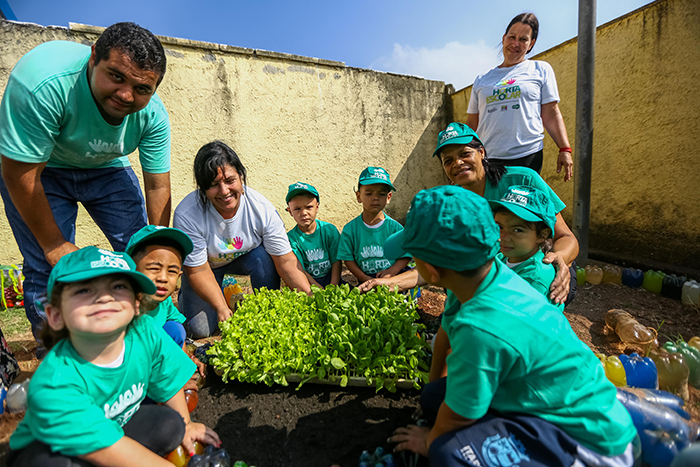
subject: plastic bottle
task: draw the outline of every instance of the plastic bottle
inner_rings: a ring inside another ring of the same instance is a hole
[[[189,389],[184,391],[184,393],[189,413],[192,413],[195,409],[198,403],[198,395],[197,391],[196,391]]]
[[[624,268],[622,271],[621,281],[623,285],[632,288],[637,288],[642,286],[644,278],[644,274],[642,270],[638,269],[628,268]]]
[[[224,281],[222,285],[222,290],[225,297],[227,303],[232,310],[236,310],[235,309],[237,302],[243,299],[243,292],[240,285],[239,285],[234,277],[230,275],[226,275]]]
[[[585,268],[587,282],[595,285],[600,284],[603,277],[603,270],[596,266],[591,265],[587,265]]]
[[[644,275],[643,286],[646,290],[657,294],[661,292],[662,284],[665,273],[658,271],[648,270]]]
[[[181,445],[165,457],[166,460],[170,462],[177,467],[183,467],[188,466],[191,459],[188,453],[184,449]],[[195,456],[201,455],[205,452],[205,447],[198,440],[193,443],[195,455],[192,458],[192,460]]]
[[[689,378],[688,383],[696,389],[700,389],[700,351],[696,348],[680,340],[676,342],[667,341],[662,347],[670,353],[678,352],[683,355],[685,364],[689,367]]]
[[[584,268],[578,267],[577,268],[577,283],[580,285],[584,285],[586,281],[586,272]]]
[[[662,281],[661,295],[665,297],[670,298],[676,300],[681,300],[682,291],[683,285],[686,281],[685,276],[676,276],[675,274],[665,275]]]
[[[29,378],[21,383],[16,383],[10,386],[10,387],[7,391],[5,402],[7,411],[11,413],[18,413],[26,410],[27,404],[27,393],[29,382]]]
[[[659,384],[660,389],[677,395],[687,401],[689,398],[688,385],[689,369],[685,362],[682,354],[678,353],[670,353],[662,348],[651,349],[649,357],[653,360],[657,367]]]
[[[187,467],[231,467],[231,460],[229,455],[225,449],[216,449],[210,445],[206,447],[203,453],[197,454],[191,458],[190,463]],[[236,461],[241,463],[245,465],[244,461]]]
[[[641,388],[658,389],[658,374],[656,366],[653,360],[647,357],[645,359],[635,352],[629,355],[621,354],[619,358],[625,370],[628,386],[632,387]]]
[[[700,337],[699,337],[695,336],[697,337],[693,337],[688,341],[688,345],[689,345],[696,348],[696,349],[700,350]]]
[[[627,382],[625,370],[618,356],[606,356],[602,354],[596,354],[604,368],[607,379],[611,381],[615,386],[620,387],[627,386]]]
[[[603,274],[602,283],[610,283],[614,284],[621,285],[621,277],[622,273],[621,269],[617,266],[613,265],[605,265],[603,268]]]
[[[625,391],[630,392],[642,399],[644,399],[650,402],[663,405],[671,409],[687,420],[691,420],[690,414],[684,410],[684,403],[683,399],[666,391],[649,389],[635,388],[619,388]]]
[[[696,282],[695,280],[691,280],[684,283],[682,290],[682,296],[681,301],[685,304],[700,305],[700,283]]]
[[[657,331],[652,328],[645,327],[638,322],[635,318],[625,311],[620,309],[610,309],[606,314],[605,319],[606,325],[613,329],[623,342],[627,344],[646,345],[657,339]]]

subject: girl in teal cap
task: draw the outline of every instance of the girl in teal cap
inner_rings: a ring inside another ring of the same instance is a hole
[[[219,435],[202,424],[191,422],[182,388],[196,369],[194,364],[165,333],[157,329],[150,316],[144,315],[135,320],[139,293],[154,294],[156,289],[152,281],[136,270],[134,262],[127,254],[87,247],[64,256],[53,269],[48,281],[47,321],[50,328],[42,337],[44,345],[50,350],[29,384],[26,415],[10,439],[12,453],[8,464],[12,466],[40,465],[49,467],[58,465],[171,466],[163,457],[181,444],[189,454],[194,452],[193,441],[220,446]],[[146,396],[164,405],[141,405]]]

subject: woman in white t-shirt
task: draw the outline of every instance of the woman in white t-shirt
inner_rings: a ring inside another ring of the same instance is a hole
[[[194,249],[183,262],[184,272],[179,298],[180,309],[187,318],[185,325],[194,338],[208,337],[218,330],[218,322],[233,316],[222,292],[221,285],[225,274],[250,275],[253,288],[280,289],[280,275],[289,287],[309,293],[310,285],[291,248],[282,220],[274,207],[266,198],[246,184],[246,170],[236,153],[224,143],[216,140],[203,146],[195,156],[194,171],[198,189],[187,195],[175,210],[173,225],[187,233],[193,241]]]
[[[489,153],[491,161],[510,166],[524,166],[540,172],[542,166],[545,128],[558,147],[557,173],[564,169],[564,181],[570,180],[573,173],[572,153],[562,115],[558,107],[559,96],[553,68],[544,61],[526,60],[525,56],[532,50],[538,35],[539,23],[534,13],[522,13],[511,20],[502,39],[503,51],[503,62],[485,74],[477,77],[473,85],[467,112],[466,124],[478,133]]]

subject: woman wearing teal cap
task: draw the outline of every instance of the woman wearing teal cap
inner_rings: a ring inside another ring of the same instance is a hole
[[[543,179],[533,170],[523,167],[507,167],[489,162],[484,146],[476,133],[468,126],[462,123],[451,123],[445,130],[439,133],[437,146],[432,156],[440,156],[444,171],[452,183],[467,189],[483,197],[488,201],[499,201],[511,186],[518,185],[533,187],[545,193],[553,204],[556,216],[552,249],[545,255],[544,262],[557,265],[557,275],[551,286],[549,296],[552,301],[559,304],[571,301],[575,294],[576,274],[571,272],[573,262],[578,254],[578,242],[560,214],[565,205]],[[366,291],[378,285],[397,286],[402,289],[408,289],[426,283],[415,269],[388,279],[373,279],[360,285],[361,291]]]

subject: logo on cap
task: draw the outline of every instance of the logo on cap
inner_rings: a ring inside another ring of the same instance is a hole
[[[309,188],[307,185],[299,182],[298,182],[294,185],[294,189],[304,189],[308,190]]]
[[[119,255],[107,250],[99,249],[101,256],[100,260],[94,261],[91,262],[91,268],[112,268],[126,270],[130,270],[128,263]]]
[[[458,132],[451,126],[448,126],[445,130],[441,135],[440,142],[439,144],[441,144],[448,140],[459,136]]]

